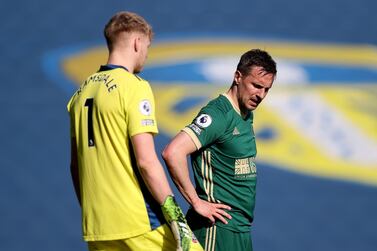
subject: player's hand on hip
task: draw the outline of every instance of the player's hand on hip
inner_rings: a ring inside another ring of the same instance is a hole
[[[213,203],[205,201],[206,200],[199,199],[192,205],[194,209],[196,212],[204,217],[208,218],[211,222],[213,224],[215,223],[216,219],[217,219],[224,223],[224,224],[228,224],[228,223],[227,219],[231,219],[232,218],[230,214],[225,211],[226,210],[231,210],[231,207],[227,205],[219,203]]]
[[[164,217],[169,225],[172,232],[177,243],[177,251],[189,251],[190,249],[192,238],[192,232],[188,225],[183,213],[181,209],[176,202],[173,196],[169,195],[165,200],[165,201],[161,207]]]

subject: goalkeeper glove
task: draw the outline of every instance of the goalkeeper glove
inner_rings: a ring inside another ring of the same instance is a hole
[[[165,200],[165,201],[161,207],[164,217],[169,225],[172,232],[177,243],[177,251],[189,251],[192,239],[192,233],[189,227],[181,209],[176,202],[173,196],[169,195]]]

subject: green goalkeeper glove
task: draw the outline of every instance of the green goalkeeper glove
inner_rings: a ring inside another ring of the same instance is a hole
[[[183,213],[181,209],[176,202],[173,196],[169,195],[165,200],[165,201],[161,207],[164,216],[167,222],[168,223],[176,241],[177,241],[177,251],[189,251],[192,239],[192,234],[191,230],[188,225]]]

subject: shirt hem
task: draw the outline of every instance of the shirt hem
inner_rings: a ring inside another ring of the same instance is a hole
[[[189,127],[185,127],[185,128],[181,130],[186,133],[191,138],[197,149],[198,151],[202,146],[202,145],[198,138],[195,134]]]
[[[146,133],[150,133],[154,135],[158,134],[158,129],[148,129],[150,130],[146,129],[148,130],[141,130],[133,131],[130,135],[130,137],[132,137],[139,134]]]
[[[84,241],[107,241],[114,240],[125,239],[137,236],[148,232],[152,230],[149,228],[145,229],[144,229],[137,231],[135,231],[131,233],[116,234],[98,235],[84,235],[83,237]]]

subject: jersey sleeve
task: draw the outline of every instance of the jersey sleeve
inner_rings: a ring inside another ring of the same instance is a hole
[[[76,95],[77,94],[73,95],[67,104],[67,109],[70,121],[70,136],[71,138],[75,137],[75,132],[74,123],[71,112],[72,103]]]
[[[149,83],[145,81],[140,81],[142,82],[137,83],[137,88],[135,89],[128,105],[126,113],[127,113],[128,129],[130,137],[141,133],[151,133],[155,134],[158,133],[157,123],[155,116],[155,106],[154,97]]]
[[[199,149],[212,143],[219,139],[224,133],[226,128],[226,121],[225,114],[217,109],[204,107],[199,113],[192,122],[182,130],[189,135],[195,144],[197,149]]]

